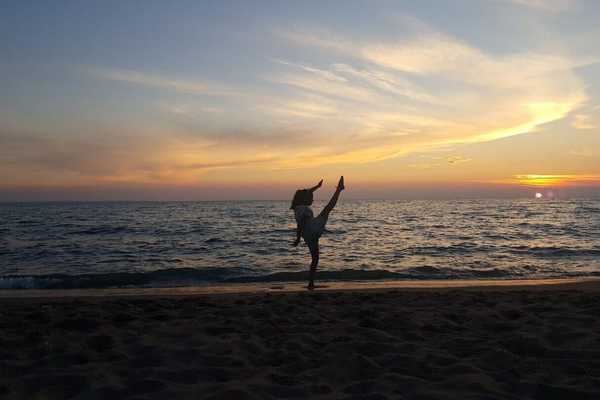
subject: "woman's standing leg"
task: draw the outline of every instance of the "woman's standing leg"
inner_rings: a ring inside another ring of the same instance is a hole
[[[308,241],[307,244],[309,248],[311,256],[311,261],[309,273],[309,283],[307,288],[310,290],[314,290],[314,280],[319,260],[319,249],[318,238]]]

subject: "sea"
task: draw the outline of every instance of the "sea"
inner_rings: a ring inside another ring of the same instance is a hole
[[[306,280],[310,256],[306,245],[292,246],[295,235],[295,221],[288,201],[227,201],[223,202],[70,202],[0,203],[0,289],[52,288],[167,287],[206,285],[238,282],[292,282]],[[585,199],[569,200],[520,199],[516,200],[396,201],[342,199],[332,213],[321,241],[319,280],[362,281],[385,279],[525,279],[600,276],[600,200]],[[316,215],[325,203],[315,202],[313,207]]]

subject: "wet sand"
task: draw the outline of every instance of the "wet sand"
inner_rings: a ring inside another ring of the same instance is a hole
[[[452,288],[410,283],[334,284],[311,293],[301,290],[300,285],[240,285],[221,290],[209,289],[83,291],[76,292],[8,291],[0,292],[0,398],[38,399],[278,399],[282,398],[363,399],[600,399],[600,284],[597,280],[568,281],[505,283],[467,282]]]

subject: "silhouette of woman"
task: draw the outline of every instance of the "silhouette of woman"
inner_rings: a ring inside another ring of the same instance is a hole
[[[323,179],[313,188],[297,190],[292,201],[290,209],[294,210],[295,216],[297,223],[296,239],[292,246],[298,246],[301,236],[309,248],[312,260],[310,264],[308,290],[314,290],[314,279],[319,260],[319,239],[324,231],[330,213],[335,206],[342,190],[344,190],[344,179],[342,175],[339,181],[336,190],[328,203],[318,216],[315,219],[311,206],[313,202],[313,192],[322,187]]]

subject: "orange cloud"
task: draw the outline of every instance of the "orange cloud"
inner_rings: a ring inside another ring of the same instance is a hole
[[[593,185],[600,184],[600,176],[596,175],[552,175],[530,174],[520,175],[515,176],[515,179],[519,184],[527,186],[537,186],[541,187],[554,186],[577,185]]]

